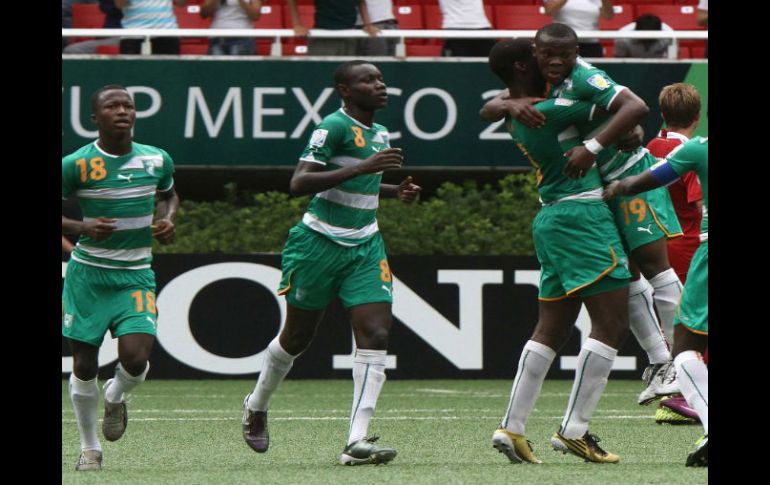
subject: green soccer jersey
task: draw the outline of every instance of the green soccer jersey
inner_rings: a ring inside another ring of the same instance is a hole
[[[581,142],[574,124],[591,120],[595,110],[595,104],[563,98],[556,98],[538,103],[534,106],[546,116],[546,125],[541,128],[529,128],[514,119],[508,122],[509,132],[519,148],[537,171],[539,195],[543,203],[550,203],[566,197],[573,199],[601,199],[601,181],[597,170],[590,170],[584,177],[577,179],[570,179],[562,173],[567,161],[564,152]]]
[[[703,194],[704,208],[701,228],[702,240],[704,234],[707,240],[708,231],[708,137],[704,137],[698,136],[677,147],[668,155],[666,160],[677,174],[681,176],[690,171],[694,171],[701,185]]]
[[[355,246],[366,242],[379,230],[376,217],[382,173],[358,175],[334,187],[314,195],[302,220],[299,224],[322,234],[335,242],[344,246]],[[346,114],[342,108],[324,118],[314,131],[307,146],[300,156],[300,161],[322,164],[326,170],[336,170],[342,167],[356,165],[380,151],[390,147],[388,130],[383,126],[375,123],[370,127],[363,124]]]
[[[156,191],[168,191],[172,188],[174,167],[171,157],[163,150],[152,146],[133,143],[130,154],[117,156],[106,153],[94,141],[62,159],[62,199],[74,194],[77,198],[85,221],[101,217],[117,219],[115,232],[105,240],[98,241],[81,234],[71,259],[90,265],[109,268],[138,269],[149,268],[152,260],[151,248],[153,240],[151,226],[153,218]]]

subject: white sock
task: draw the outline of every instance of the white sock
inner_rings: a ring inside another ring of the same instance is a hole
[[[96,378],[87,381],[83,381],[79,379],[72,373],[69,380],[69,393],[75,414],[80,436],[81,451],[92,450],[103,450],[98,439],[96,426],[98,419],[98,410],[99,390]]]
[[[674,360],[674,364],[677,372],[677,377],[681,391],[687,402],[697,413],[703,425],[705,434],[708,435],[708,370],[702,359],[701,354],[695,351],[686,351],[678,354]]]
[[[277,335],[268,345],[263,364],[263,368],[258,379],[254,390],[249,397],[247,404],[248,408],[254,411],[266,411],[268,408],[269,401],[273,393],[284,379],[290,370],[296,357],[285,351],[279,342],[279,338]]]
[[[670,358],[670,352],[657,318],[653,304],[653,289],[643,277],[636,281],[632,281],[629,286],[629,321],[630,329],[640,345],[648,355],[649,364],[666,363]]]
[[[354,386],[353,403],[347,445],[366,437],[369,423],[374,413],[378,397],[386,379],[385,371],[386,359],[386,350],[356,349],[354,359],[353,374]]]
[[[124,394],[129,392],[144,381],[150,366],[148,362],[143,372],[137,376],[133,376],[124,370],[119,362],[116,367],[114,379],[104,392],[104,399],[110,403],[118,403],[123,402],[125,398]]]
[[[513,382],[512,389],[506,414],[501,425],[513,433],[524,435],[526,422],[540,393],[543,381],[556,355],[554,350],[543,344],[530,340],[525,345],[521,354],[516,375]]]
[[[677,306],[681,297],[682,285],[674,269],[671,268],[658,274],[649,280],[654,290],[654,301],[660,317],[661,326],[669,342],[673,342],[673,321]]]
[[[576,374],[569,401],[566,414],[561,426],[561,433],[565,438],[572,439],[580,438],[588,431],[588,424],[597,406],[607,382],[617,350],[595,339],[588,338],[583,344],[578,357]]]

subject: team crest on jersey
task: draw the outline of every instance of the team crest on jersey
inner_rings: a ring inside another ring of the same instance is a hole
[[[607,79],[600,74],[597,73],[588,78],[587,82],[591,85],[602,91],[610,87],[610,84]]]
[[[65,314],[63,319],[63,323],[66,328],[70,328],[72,325],[73,315],[69,314]]]
[[[310,143],[310,147],[320,147],[324,145],[326,139],[328,134],[328,130],[322,129],[315,129],[311,136]]]
[[[376,143],[382,143],[387,145],[389,142],[389,134],[388,132],[384,132],[378,131],[373,138],[372,141]]]

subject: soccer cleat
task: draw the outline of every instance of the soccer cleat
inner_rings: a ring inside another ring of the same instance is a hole
[[[700,419],[696,411],[690,407],[683,396],[680,394],[673,397],[663,400],[659,405],[658,411],[664,410],[665,416],[670,416],[674,414],[681,417],[682,420],[686,420],[690,423],[699,423]],[[656,421],[658,414],[656,410]],[[668,414],[669,411],[672,414]]]
[[[696,449],[693,453],[689,454],[686,461],[686,466],[691,467],[708,467],[708,434],[699,440],[698,445]]]
[[[124,400],[118,403],[110,403],[105,399],[104,404],[105,408],[102,429],[104,437],[109,441],[115,441],[121,438],[125,431],[127,426],[127,408]],[[110,379],[105,382],[104,387],[105,391],[112,383],[114,379]]]
[[[684,425],[693,424],[698,424],[698,422],[680,414],[667,407],[662,406],[662,404],[656,409],[655,418],[655,422],[658,424]]]
[[[257,453],[264,453],[268,450],[269,444],[269,435],[267,423],[267,411],[253,411],[247,407],[250,394],[245,397],[243,405],[244,411],[242,422],[242,429],[245,442]]]
[[[395,458],[397,454],[396,450],[379,446],[374,444],[378,439],[377,435],[372,437],[365,437],[347,445],[340,456],[339,463],[345,465],[386,464]]]
[[[638,403],[641,405],[647,405],[659,398],[669,395],[679,393],[679,387],[676,378],[676,372],[672,361],[661,364],[652,364],[646,367],[642,377],[645,387],[638,397]]]
[[[533,449],[530,443],[525,436],[513,433],[502,427],[494,432],[492,438],[492,446],[500,452],[506,455],[511,463],[543,463],[533,453]]]
[[[83,471],[102,470],[102,451],[98,450],[87,450],[81,452],[78,462],[75,467],[75,471]]]
[[[561,451],[566,454],[568,452],[583,459],[588,462],[603,463],[617,463],[619,460],[619,456],[604,450],[597,445],[600,439],[596,436],[586,432],[582,438],[572,439],[565,438],[557,431],[550,440],[554,450]]]

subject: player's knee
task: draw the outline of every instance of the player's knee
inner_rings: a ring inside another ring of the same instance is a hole
[[[95,360],[91,361],[90,359],[77,359],[73,364],[73,373],[79,380],[84,381],[88,381],[95,378],[98,372],[98,362]]]
[[[121,358],[121,365],[126,372],[132,376],[137,376],[143,373],[147,366],[148,360],[147,356],[131,356],[130,358]]]

